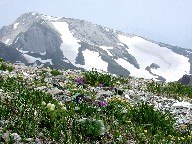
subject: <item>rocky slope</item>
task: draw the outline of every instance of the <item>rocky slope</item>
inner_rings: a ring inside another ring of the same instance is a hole
[[[181,132],[186,132],[186,130],[181,129],[191,124],[192,120],[192,101],[190,97],[178,97],[176,100],[173,95],[168,96],[164,94],[153,93],[149,91],[148,86],[154,80],[129,77],[123,78],[128,80],[123,82],[118,81],[111,87],[107,87],[104,85],[96,86],[86,85],[82,83],[79,86],[77,79],[84,78],[84,71],[67,69],[69,70],[55,70],[48,68],[40,68],[28,66],[17,65],[9,63],[0,62],[5,64],[8,66],[13,68],[13,71],[1,70],[0,71],[1,80],[2,79],[14,78],[23,81],[26,88],[27,87],[33,92],[35,88],[35,90],[42,91],[46,93],[51,94],[53,98],[62,103],[66,105],[73,102],[74,97],[79,95],[79,92],[83,92],[89,94],[94,93],[94,99],[102,101],[105,101],[105,104],[110,103],[110,101],[114,99],[118,100],[122,102],[127,101],[132,106],[138,103],[143,101],[153,106],[156,110],[160,110],[164,113],[170,112],[176,119],[175,128],[180,129]],[[1,105],[5,102],[9,102],[16,93],[18,94],[18,91],[14,91],[9,94],[9,87],[4,89],[0,89]],[[1,131],[8,122],[2,116],[0,119],[0,136],[2,136],[2,140],[6,141],[8,138],[11,132],[3,133],[1,135]],[[22,140],[21,136],[16,133],[11,133],[16,142],[20,143]],[[40,139],[41,136],[36,136],[35,143],[43,143],[43,139]],[[135,139],[130,139],[127,143],[136,143]],[[26,141],[29,142],[34,141],[34,138],[27,138]],[[122,109],[121,113],[127,113],[127,110]],[[42,92],[38,97],[44,96]],[[165,87],[168,84],[164,84]],[[24,90],[21,88],[21,92]],[[22,106],[21,104],[17,107]]]

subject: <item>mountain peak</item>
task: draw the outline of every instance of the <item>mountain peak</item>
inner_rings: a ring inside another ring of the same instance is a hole
[[[28,64],[36,66],[50,65],[56,68],[69,68],[84,69],[88,70],[93,68],[119,75],[128,76],[132,76],[150,78],[163,81],[176,81],[185,74],[192,72],[192,51],[162,44],[141,37],[136,35],[132,35],[108,28],[82,20],[60,17],[49,16],[33,12],[22,14],[12,25],[0,29],[0,41],[11,46],[20,52],[28,60]]]

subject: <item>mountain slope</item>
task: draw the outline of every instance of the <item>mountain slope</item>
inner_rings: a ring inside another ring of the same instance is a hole
[[[164,81],[176,81],[185,74],[189,74],[192,69],[191,65],[192,59],[192,51],[154,42],[135,35],[132,35],[97,25],[81,20],[60,17],[58,18],[35,13],[26,13],[20,17],[11,25],[0,29],[0,41],[13,47],[23,54],[24,57],[28,60],[28,64],[36,66],[50,65],[56,68],[69,68],[92,69],[92,67],[102,71],[107,71],[114,74],[126,76],[130,75],[138,77],[151,78]]]
[[[16,63],[16,62],[27,64],[27,61],[23,55],[19,52],[13,48],[9,46],[6,46],[4,43],[0,42],[0,58],[2,58],[7,61]]]

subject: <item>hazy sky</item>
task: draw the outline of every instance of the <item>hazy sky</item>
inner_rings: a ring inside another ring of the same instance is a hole
[[[17,17],[24,13],[29,12],[36,12],[49,15],[80,19],[90,21],[90,22],[125,32],[142,36],[149,39],[169,44],[192,49],[192,0],[0,0],[0,28],[5,25],[9,25],[15,21]]]

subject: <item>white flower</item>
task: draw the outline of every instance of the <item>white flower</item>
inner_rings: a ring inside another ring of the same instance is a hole
[[[34,114],[34,116],[37,116],[38,113],[35,109]]]
[[[47,104],[43,101],[42,104],[44,106]]]
[[[61,106],[65,105],[60,101],[59,104]]]
[[[55,105],[50,103],[48,103],[47,106],[47,108],[51,111],[55,110]]]
[[[64,105],[62,108],[63,110],[67,110],[67,109]]]
[[[74,110],[80,110],[80,108],[79,107],[75,107]]]

